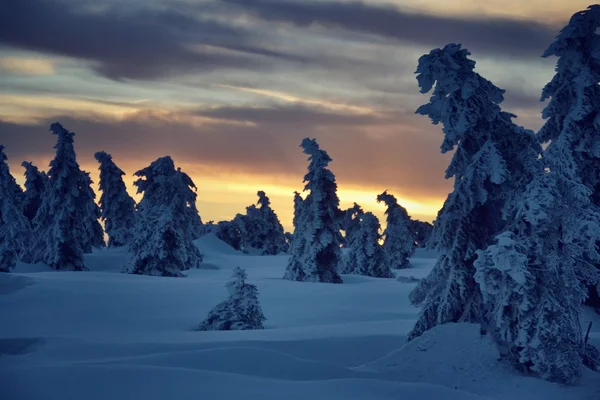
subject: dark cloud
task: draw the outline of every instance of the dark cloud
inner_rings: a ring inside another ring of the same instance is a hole
[[[440,154],[439,147],[442,137],[439,127],[431,126],[427,119],[416,115],[399,115],[393,122],[389,120],[368,122],[351,116],[328,114],[316,110],[312,115],[308,109],[301,109],[294,117],[292,108],[283,111],[291,118],[286,125],[276,110],[252,109],[235,110],[227,108],[220,111],[223,115],[243,115],[244,120],[261,120],[260,124],[251,126],[241,124],[221,123],[196,126],[187,122],[182,115],[167,118],[149,113],[118,122],[57,117],[36,125],[25,125],[0,122],[0,143],[6,146],[10,164],[16,166],[23,160],[41,161],[43,169],[53,155],[54,138],[47,129],[50,123],[58,120],[68,129],[76,133],[76,148],[80,162],[85,165],[96,165],[92,155],[101,149],[111,153],[129,174],[161,156],[170,155],[178,162],[203,168],[210,173],[238,173],[260,175],[273,182],[289,182],[290,186],[301,188],[306,166],[306,158],[298,147],[303,137],[315,137],[334,159],[331,167],[341,184],[351,184],[376,188],[398,188],[403,196],[413,198],[442,198],[447,194],[450,183],[442,178],[449,158]]]
[[[103,10],[82,9],[77,3],[61,0],[4,0],[0,9],[0,44],[7,46],[78,58],[93,62],[95,70],[100,74],[113,79],[133,78],[138,79],[148,79],[195,71],[210,70],[221,68],[269,68],[269,63],[263,58],[298,60],[296,57],[263,48],[252,43],[251,34],[245,30],[206,19],[198,19],[186,8],[182,8],[182,12],[156,8],[135,8],[123,6],[110,6]]]
[[[312,126],[361,126],[381,123],[381,118],[370,114],[357,114],[335,113],[323,108],[318,108],[299,105],[281,105],[269,107],[238,107],[228,106],[197,110],[195,114],[200,116],[240,122],[246,121],[256,123],[260,125],[279,125],[300,124]]]
[[[238,5],[256,14],[265,20],[290,23],[300,26],[309,26],[313,24],[376,35],[424,45],[439,47],[451,42],[461,43],[472,50],[493,55],[531,58],[540,56],[553,40],[558,31],[557,27],[546,25],[533,21],[486,17],[466,18],[440,16],[408,12],[392,6],[372,5],[356,1],[301,1],[261,0],[220,0],[226,3]]]

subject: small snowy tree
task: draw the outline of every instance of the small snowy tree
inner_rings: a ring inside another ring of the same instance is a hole
[[[237,267],[233,271],[231,278],[226,286],[229,294],[228,299],[218,304],[209,314],[199,327],[199,331],[222,330],[249,330],[264,329],[263,324],[266,319],[262,311],[258,298],[258,291],[255,285],[246,283],[247,275],[244,269]]]
[[[416,237],[414,233],[411,229],[411,221],[405,208],[398,204],[397,199],[386,191],[377,196],[377,201],[386,203],[387,209],[385,213],[387,216],[387,224],[384,233],[384,242],[383,246],[390,268],[399,269],[410,268],[409,258],[414,254],[416,242]]]
[[[57,136],[56,155],[50,164],[46,189],[41,205],[32,223],[34,228],[34,243],[32,250],[34,261],[47,263],[51,267],[55,269],[85,270],[83,263],[83,252],[91,252],[93,247],[100,247],[104,245],[103,233],[102,228],[98,220],[100,212],[98,206],[94,203],[95,194],[91,186],[92,182],[88,174],[80,169],[77,162],[73,144],[75,134],[66,130],[58,123],[53,123],[50,128],[53,134]]]
[[[538,133],[539,138],[542,143],[558,142],[569,147],[571,165],[581,181],[589,190],[590,199],[593,205],[600,208],[600,138],[598,134],[600,127],[600,43],[597,32],[600,25],[600,5],[592,5],[586,10],[575,13],[554,41],[543,54],[545,58],[554,56],[558,57],[554,78],[543,88],[541,100],[551,99],[542,112],[542,117],[547,120]],[[590,283],[588,289],[592,295],[587,302],[600,308],[600,286]]]
[[[29,221],[33,221],[42,202],[48,182],[48,177],[45,172],[41,171],[34,165],[30,162],[23,162],[22,165],[25,169],[25,197],[24,212]]]
[[[22,255],[26,248],[30,230],[28,219],[23,215],[21,190],[14,178],[10,173],[9,167],[7,163],[7,158],[4,152],[4,146],[0,145],[0,250],[0,272],[9,272],[15,267],[17,259]]]
[[[346,260],[344,272],[354,274],[384,278],[390,278],[394,276],[389,267],[384,249],[379,242],[381,238],[379,221],[375,215],[368,211],[359,219],[360,223],[356,231],[352,234],[350,243],[349,244],[350,250],[344,259]]]
[[[191,181],[181,170],[176,170],[172,159],[168,156],[155,160],[150,166],[134,173],[139,178],[134,184],[138,189],[138,193],[143,193],[143,197],[138,206],[138,215],[134,229],[133,238],[129,246],[130,260],[124,271],[128,273],[161,276],[183,276],[182,271],[187,269],[199,267],[202,260],[200,252],[194,244],[188,210],[192,190]]]
[[[243,215],[237,214],[235,218],[231,221],[222,221],[217,224],[216,232],[216,236],[236,250],[243,251],[244,245],[244,236]]]
[[[422,312],[415,326],[408,336],[409,341],[437,325],[450,322],[484,322],[485,313],[480,290],[474,278],[476,251],[485,249],[504,228],[507,219],[513,214],[518,198],[539,168],[538,156],[541,149],[532,132],[512,123],[513,115],[502,111],[499,105],[503,100],[504,91],[474,72],[475,61],[468,59],[469,52],[457,44],[450,44],[441,49],[436,49],[420,58],[416,76],[423,94],[434,88],[429,103],[420,107],[417,112],[428,116],[434,124],[443,123],[444,136],[442,153],[454,150],[453,158],[446,172],[446,178],[454,178],[454,190],[449,195],[435,222],[432,239],[441,255],[430,274],[420,282],[410,295],[411,303],[422,306]]]
[[[327,153],[319,148],[316,140],[305,138],[301,145],[305,154],[309,155],[309,162],[308,173],[304,176],[305,190],[311,191],[303,201],[298,194],[295,199],[296,207],[300,212],[295,221],[294,244],[284,279],[302,281],[337,283],[343,283],[338,271],[342,268],[342,260],[340,248],[341,236],[339,222],[339,202],[334,174],[326,167],[332,160]]]
[[[135,202],[127,192],[123,177],[126,174],[112,161],[112,156],[103,151],[95,153],[96,160],[100,163],[100,189],[102,193],[100,200],[101,217],[105,224],[105,229],[108,236],[108,247],[117,247],[125,245],[131,240],[132,231],[135,224]]]

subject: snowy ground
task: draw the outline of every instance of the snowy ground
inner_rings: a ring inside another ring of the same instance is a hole
[[[20,265],[14,274],[0,274],[0,400],[193,399],[302,400],[453,399],[600,399],[600,374],[586,371],[582,386],[569,388],[518,375],[496,360],[497,354],[486,338],[480,338],[478,326],[453,324],[438,328],[404,347],[405,335],[415,322],[417,310],[408,303],[407,296],[416,283],[403,283],[390,279],[344,276],[345,284],[337,285],[282,281],[287,256],[264,257],[244,255],[233,250],[212,235],[197,242],[205,256],[204,269],[189,271],[188,278],[162,278],[120,274],[125,258],[123,250],[104,250],[87,257],[86,264],[92,272],[50,272],[42,265]],[[215,304],[227,297],[224,286],[234,266],[246,267],[250,282],[258,286],[263,309],[267,319],[265,331],[225,332],[198,332],[193,330]],[[414,269],[399,271],[402,276],[420,278],[427,275],[436,255],[420,251],[412,260]],[[596,319],[591,340],[600,345],[600,320],[591,312],[586,312],[585,320]]]

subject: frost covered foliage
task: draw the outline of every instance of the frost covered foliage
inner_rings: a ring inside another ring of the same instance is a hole
[[[398,204],[397,199],[386,191],[377,196],[377,201],[386,203],[387,209],[385,213],[387,216],[387,223],[386,228],[383,234],[385,239],[383,246],[390,268],[397,269],[410,268],[409,258],[413,255],[415,250],[416,236],[411,228],[411,221],[405,208]]]
[[[598,133],[600,126],[600,50],[600,40],[596,30],[600,27],[600,5],[593,5],[586,10],[575,13],[543,55],[545,57],[557,56],[558,60],[556,66],[556,73],[550,82],[543,88],[541,100],[550,100],[541,114],[547,121],[538,133],[541,142],[558,142],[561,148],[569,147],[568,154],[564,155],[569,167],[575,170],[582,184],[588,188],[592,203],[596,206],[600,206],[600,137]],[[600,306],[599,288],[589,287],[594,295],[590,300],[595,306]]]
[[[301,145],[305,154],[309,156],[309,162],[308,173],[304,176],[305,190],[310,192],[303,201],[297,192],[294,201],[295,205],[294,226],[294,242],[290,258],[284,278],[289,280],[336,283],[343,283],[338,271],[342,268],[342,260],[340,248],[341,236],[339,222],[339,202],[334,174],[326,166],[332,161],[327,152],[319,148],[316,140],[305,138]]]
[[[138,205],[138,214],[133,233],[133,238],[129,246],[130,260],[124,271],[135,274],[162,276],[183,276],[182,271],[187,269],[199,267],[203,257],[193,242],[192,230],[193,226],[190,222],[189,202],[194,199],[191,179],[178,169],[176,170],[172,159],[168,156],[157,159],[149,166],[133,174],[139,178],[134,184],[144,196]]]
[[[127,192],[125,184],[122,177],[126,174],[113,162],[112,156],[102,151],[95,154],[95,158],[100,164],[100,181],[99,185],[102,195],[99,202],[101,213],[101,217],[105,224],[105,229],[108,236],[108,247],[117,247],[125,245],[131,240],[132,230],[135,224],[135,202]]]
[[[0,145],[0,255],[0,272],[10,272],[16,264],[17,259],[21,256],[27,245],[28,237],[30,231],[29,222],[23,213],[23,198],[21,189],[10,172],[3,146]]]
[[[442,153],[455,150],[445,178],[454,178],[454,190],[447,198],[434,226],[432,240],[441,255],[430,274],[420,282],[410,296],[411,303],[422,306],[421,314],[409,337],[409,341],[436,325],[451,322],[481,322],[484,316],[480,290],[474,279],[476,251],[485,249],[506,224],[505,219],[513,214],[522,189],[539,169],[538,155],[542,151],[533,134],[511,122],[514,115],[501,111],[504,90],[500,89],[473,71],[475,62],[468,58],[469,52],[457,44],[450,44],[441,49],[436,49],[420,58],[417,70],[421,93],[427,93],[434,87],[430,102],[420,107],[416,112],[428,116],[434,124],[443,123],[444,140],[441,149]]]
[[[48,177],[45,172],[41,171],[34,165],[30,162],[23,162],[22,165],[25,169],[25,195],[24,212],[26,217],[31,221],[35,218],[37,212],[41,205],[46,189],[48,182]]]
[[[354,203],[353,207],[350,208],[341,212],[341,228],[345,234],[342,243],[344,247],[349,247],[352,237],[360,228],[361,218],[364,214],[364,212],[358,203]]]
[[[264,191],[257,191],[259,199],[257,203],[258,207],[252,205],[246,208],[247,214],[239,217],[243,239],[243,246],[262,250],[262,255],[274,255],[287,251],[288,247],[284,234],[284,230],[276,214],[270,206],[270,201]]]
[[[100,213],[99,208],[94,201],[95,194],[91,186],[92,182],[88,173],[81,170],[77,162],[73,144],[75,134],[66,130],[58,123],[53,123],[50,128],[53,134],[57,136],[56,154],[50,165],[46,190],[42,203],[32,223],[34,230],[34,244],[31,251],[35,262],[44,262],[54,269],[84,270],[83,259],[83,252],[91,252],[93,247],[104,247],[104,241],[102,228],[98,220]]]
[[[433,225],[427,222],[416,220],[411,220],[410,227],[411,225],[411,230],[415,236],[415,240],[416,246],[420,248],[424,248],[428,245],[433,229]]]
[[[349,252],[345,258],[345,262],[344,273],[353,274],[384,278],[390,278],[394,276],[388,265],[387,258],[384,250],[379,241],[381,237],[380,231],[381,227],[379,221],[375,215],[370,212],[366,212],[362,217],[359,217],[359,224],[356,231],[352,234],[349,246]]]
[[[224,330],[249,330],[264,329],[263,324],[266,319],[263,314],[258,298],[258,291],[256,286],[246,283],[247,275],[244,269],[237,267],[233,271],[232,276],[226,285],[229,295],[228,299],[218,304],[209,314],[199,327],[199,331]]]

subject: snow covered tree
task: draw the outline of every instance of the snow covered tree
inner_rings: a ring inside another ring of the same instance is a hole
[[[476,251],[486,249],[506,225],[506,219],[514,214],[518,198],[539,169],[538,155],[542,150],[532,132],[518,126],[512,122],[513,115],[502,111],[499,105],[503,100],[504,91],[474,72],[475,61],[468,59],[469,52],[458,44],[450,44],[441,49],[436,49],[418,59],[417,77],[422,93],[427,93],[435,86],[429,103],[420,107],[416,112],[428,116],[434,124],[442,123],[444,135],[442,153],[454,150],[452,160],[446,172],[446,179],[454,178],[454,190],[447,198],[434,226],[432,241],[441,255],[430,274],[420,282],[410,295],[411,303],[422,306],[421,316],[408,336],[409,341],[437,325],[450,322],[483,322],[485,315],[481,292],[474,278]]]
[[[22,202],[22,191],[11,174],[7,162],[7,158],[4,152],[4,146],[0,145],[0,250],[0,272],[10,272],[15,266],[18,258],[22,255],[26,248],[30,230],[28,221],[23,213]]]
[[[34,244],[32,250],[34,261],[47,263],[51,268],[58,269],[85,270],[83,263],[83,252],[90,252],[93,247],[99,247],[104,245],[102,228],[98,221],[99,209],[94,201],[95,195],[91,186],[92,182],[88,174],[79,168],[73,146],[75,134],[66,130],[58,123],[53,123],[50,128],[53,134],[57,136],[56,155],[50,164],[45,194],[40,207],[32,223],[34,228]]]
[[[246,208],[247,214],[240,217],[240,221],[243,225],[243,236],[244,247],[251,247],[257,249],[263,250],[263,255],[275,255],[288,250],[283,228],[276,214],[270,206],[270,201],[263,190],[257,192],[259,199],[257,203],[260,207],[253,205]]]
[[[305,190],[310,192],[303,201],[297,193],[295,199],[295,213],[299,211],[294,220],[294,244],[284,279],[302,281],[337,283],[343,283],[338,271],[342,268],[342,260],[340,248],[341,236],[339,222],[339,202],[334,174],[326,167],[332,160],[326,152],[320,149],[315,139],[304,138],[301,145],[305,154],[309,156],[309,162],[308,173],[304,176]]]
[[[427,222],[416,220],[411,220],[411,230],[415,236],[415,240],[417,248],[423,248],[427,247],[431,234],[433,230],[433,225]]]
[[[352,234],[349,246],[349,252],[345,258],[345,263],[344,272],[354,274],[384,278],[390,278],[394,276],[389,267],[385,252],[379,241],[382,237],[380,233],[381,226],[376,216],[370,212],[362,214],[362,217],[358,217],[360,221],[356,231]]]
[[[354,203],[353,207],[350,208],[341,212],[341,228],[345,234],[342,243],[344,247],[348,247],[352,239],[352,235],[357,232],[360,227],[361,218],[364,214],[364,212],[358,203]]]
[[[243,224],[242,220],[243,216],[241,214],[237,214],[235,218],[231,221],[220,221],[217,225],[216,232],[216,236],[236,250],[243,251],[244,243],[244,239]]]
[[[95,201],[96,195],[92,188],[93,183],[88,172],[81,171],[79,177],[79,204],[78,211],[80,211],[82,228],[80,236],[82,252],[87,253],[91,253],[93,248],[100,248],[105,247],[104,232],[99,220],[101,216],[101,212],[99,207]]]
[[[185,186],[189,188],[184,193],[186,196],[186,206],[185,211],[189,232],[193,240],[196,240],[202,236],[204,232],[204,227],[196,205],[197,197],[197,188],[192,179],[179,168],[177,170],[177,175],[181,181],[181,187]]]
[[[405,208],[398,204],[397,199],[386,191],[377,196],[377,201],[386,203],[387,209],[385,213],[387,216],[387,224],[384,233],[384,242],[383,246],[390,268],[397,269],[410,268],[409,258],[414,254],[416,243],[416,237],[414,233],[411,229],[411,221]]]
[[[45,172],[41,171],[34,165],[30,162],[23,162],[22,165],[25,169],[25,179],[26,177],[25,186],[25,197],[24,212],[29,221],[33,221],[37,212],[41,205],[46,189],[48,182],[48,177]]]
[[[187,269],[199,267],[202,260],[200,252],[193,242],[192,227],[190,220],[189,203],[193,197],[190,193],[193,189],[191,179],[180,170],[176,170],[172,159],[168,156],[157,159],[150,166],[134,173],[139,179],[133,183],[138,189],[138,193],[143,193],[143,197],[138,206],[138,215],[129,247],[130,261],[123,271],[128,273],[161,276],[183,276],[182,271]]]
[[[224,330],[249,330],[264,329],[263,324],[266,319],[262,311],[258,298],[258,291],[255,285],[246,283],[247,275],[244,269],[237,267],[233,270],[232,276],[226,286],[229,294],[228,299],[220,303],[210,312],[208,317],[200,324],[199,331]]]
[[[600,139],[598,132],[600,125],[600,43],[597,32],[600,25],[600,5],[592,5],[586,10],[575,13],[553,42],[544,53],[543,57],[558,57],[555,77],[543,88],[541,100],[551,99],[542,112],[542,117],[547,120],[538,133],[540,141],[543,143],[556,142],[568,143],[572,165],[582,182],[590,191],[591,202],[600,208]],[[600,308],[600,286],[590,285],[590,303]]]
[[[105,224],[105,229],[108,236],[108,247],[117,247],[125,245],[130,242],[133,228],[135,224],[135,202],[127,192],[125,184],[122,177],[126,174],[114,163],[111,155],[103,151],[95,153],[96,160],[100,163],[100,189],[102,193],[100,200],[101,217]]]

